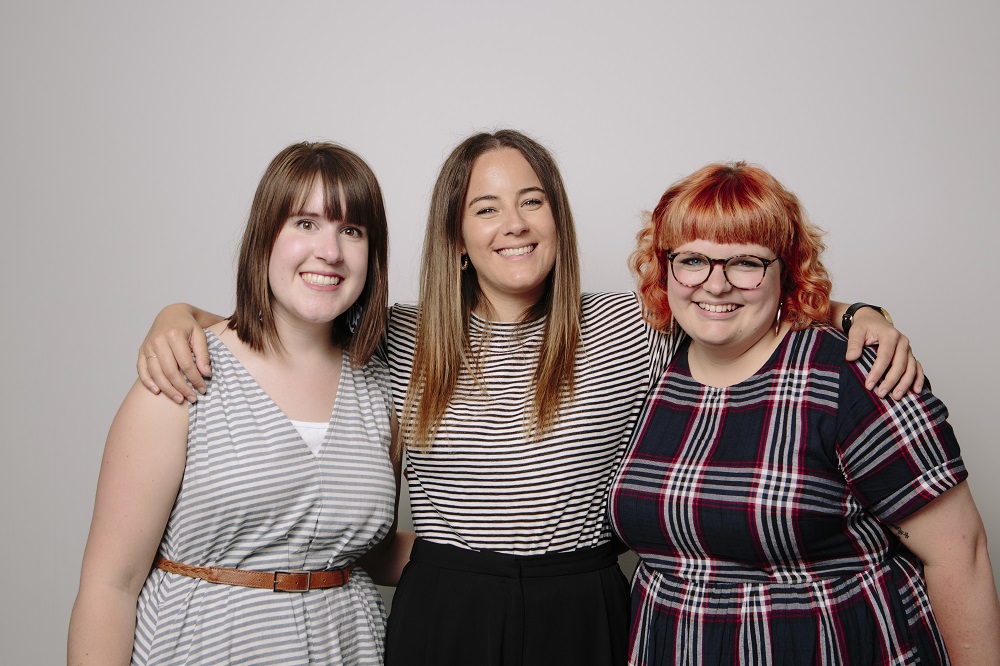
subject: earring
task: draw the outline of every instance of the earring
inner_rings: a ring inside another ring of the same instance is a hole
[[[467,254],[461,254],[461,264],[460,268],[463,272],[467,270],[470,264],[469,258]]]
[[[775,336],[779,335],[780,328],[782,320],[782,316],[781,312],[783,303],[779,302],[776,319],[775,327],[774,332]]]
[[[350,333],[354,333],[361,318],[363,312],[363,308],[357,301],[346,311],[346,315],[345,319]]]
[[[668,335],[672,336],[674,334],[675,328],[675,321],[673,315],[674,314],[671,314],[669,324],[667,331]]]
[[[258,321],[261,325],[263,323],[262,312],[262,310],[258,310]]]

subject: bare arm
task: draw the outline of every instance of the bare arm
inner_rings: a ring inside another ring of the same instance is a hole
[[[941,630],[953,666],[975,665],[979,666],[1000,665],[1000,608],[987,547],[985,529],[967,483],[962,483],[949,490],[895,527],[904,543],[923,563],[931,605]]]
[[[186,400],[191,403],[197,401],[197,393],[204,393],[206,389],[204,378],[211,375],[207,343],[203,329],[222,321],[222,317],[187,304],[174,304],[165,308],[158,314],[139,351],[137,369],[140,381],[154,394],[162,392],[178,404]]]
[[[854,322],[849,331],[846,359],[850,361],[859,359],[864,346],[878,345],[875,361],[866,379],[866,389],[875,391],[879,397],[886,397],[891,390],[893,399],[901,399],[911,387],[917,394],[923,389],[924,377],[922,366],[914,357],[907,337],[901,333],[877,311],[871,308],[861,308],[854,314]],[[831,302],[833,323],[842,331],[842,317],[848,307],[847,303]]]
[[[85,664],[129,664],[132,654],[137,598],[149,572],[179,488],[185,465],[188,419],[187,408],[160,400],[136,382],[125,399],[110,429],[103,457],[92,522],[83,560],[80,587],[70,619],[67,663],[74,666]]]

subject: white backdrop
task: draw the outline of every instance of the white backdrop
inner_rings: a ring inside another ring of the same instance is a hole
[[[912,342],[953,416],[1000,571],[1000,454],[994,434],[998,289],[996,185],[1000,172],[1000,41],[996,37],[1000,5],[989,0],[846,0],[835,3],[717,0],[711,3],[469,2],[89,2],[6,0],[0,7],[0,65],[3,105],[0,133],[0,198],[3,217],[2,436],[3,572],[0,637],[5,663],[56,663],[63,659],[68,614],[74,597],[106,429],[134,377],[136,348],[156,311],[169,302],[190,301],[224,314],[232,307],[235,248],[257,180],[273,154],[294,140],[334,139],[356,150],[372,164],[385,190],[390,218],[392,300],[414,301],[426,205],[438,166],[457,142],[473,131],[513,126],[550,146],[561,163],[578,223],[586,290],[626,290],[633,284],[625,265],[640,218],[672,181],[709,161],[743,158],[766,166],[803,200],[814,220],[828,231],[828,256],[838,300],[885,304]]]

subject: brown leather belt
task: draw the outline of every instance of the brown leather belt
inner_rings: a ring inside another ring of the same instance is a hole
[[[336,570],[302,571],[286,571],[264,572],[215,567],[201,567],[188,565],[157,557],[153,566],[167,572],[204,580],[213,583],[268,589],[277,592],[305,592],[311,589],[324,589],[345,585],[349,579],[352,565]]]

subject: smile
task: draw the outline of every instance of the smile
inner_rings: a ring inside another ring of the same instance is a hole
[[[697,303],[697,306],[703,310],[714,313],[726,313],[735,311],[739,306],[735,304],[717,304]]]
[[[495,251],[502,256],[507,257],[525,255],[533,252],[537,245],[537,243],[516,248],[506,248]]]
[[[333,276],[321,275],[313,273],[301,273],[301,276],[304,281],[311,284],[321,286],[331,286],[340,284],[343,279],[339,276]]]

